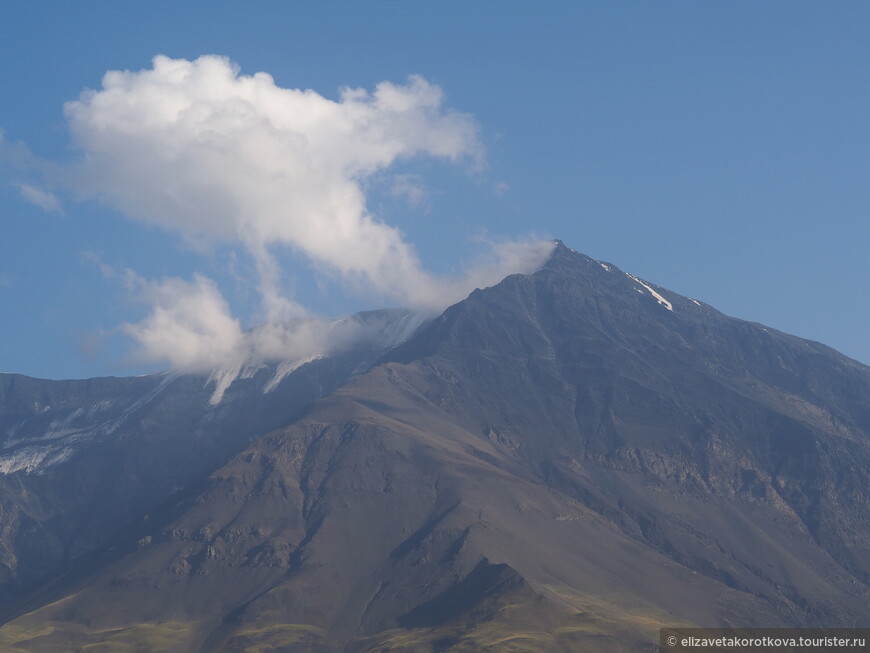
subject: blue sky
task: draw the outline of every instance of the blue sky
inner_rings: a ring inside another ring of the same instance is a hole
[[[401,302],[407,296],[380,278],[352,284],[340,267],[347,255],[318,259],[289,236],[259,259],[251,242],[200,242],[201,235],[160,216],[143,217],[150,206],[127,197],[107,202],[114,174],[90,170],[87,184],[74,174],[95,142],[74,134],[63,104],[77,99],[85,88],[100,89],[106,70],[149,71],[155,54],[190,62],[208,53],[226,56],[244,77],[265,70],[280,89],[311,89],[335,104],[343,87],[366,89],[372,102],[381,81],[411,93],[411,75],[443,94],[436,110],[414,114],[446,139],[462,132],[464,140],[449,151],[425,144],[423,155],[392,159],[353,177],[365,199],[366,215],[388,226],[421,261],[412,272],[429,281],[467,266],[484,249],[479,240],[558,237],[574,248],[733,315],[826,343],[863,362],[870,362],[870,256],[870,40],[870,4],[853,2],[333,3],[86,3],[6,2],[0,35],[3,143],[0,152],[0,370],[53,379],[141,373],[167,364],[144,356],[128,325],[144,324],[171,287],[217,297],[243,328],[265,317],[264,264],[276,263],[282,298],[326,316]]]

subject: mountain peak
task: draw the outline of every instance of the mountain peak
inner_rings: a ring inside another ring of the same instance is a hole
[[[610,272],[617,268],[611,264],[596,260],[574,249],[569,247],[562,240],[554,239],[555,245],[550,257],[541,269],[548,270],[578,271],[584,268],[582,267],[594,265],[596,270],[600,268],[606,272]]]
[[[357,319],[382,340],[301,366],[263,393],[270,369],[238,380],[219,407],[210,407],[201,380],[182,376],[148,396],[148,380],[66,393],[46,384],[0,390],[0,425],[24,461],[30,450],[91,436],[88,419],[107,414],[93,446],[30,475],[25,468],[0,476],[6,530],[0,536],[0,550],[16,552],[14,566],[1,560],[0,609],[23,616],[0,630],[0,636],[30,643],[22,650],[66,650],[70,641],[107,645],[129,638],[174,639],[174,650],[384,650],[401,638],[408,650],[479,650],[482,642],[509,641],[549,631],[540,651],[646,649],[654,642],[649,624],[856,626],[870,617],[870,522],[866,509],[870,477],[870,370],[820,345],[728,316],[556,242],[550,260],[534,274],[516,274],[472,294],[417,330],[404,312],[366,313]],[[66,573],[69,550],[90,554],[79,575]],[[601,649],[602,632],[616,644]]]
[[[554,247],[550,257],[545,265],[545,267],[556,261],[576,259],[577,255],[583,257],[584,255],[580,254],[575,250],[565,245],[563,241],[556,239],[554,241]]]

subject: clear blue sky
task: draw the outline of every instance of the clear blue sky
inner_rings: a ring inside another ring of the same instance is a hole
[[[334,100],[343,86],[372,89],[382,80],[404,85],[412,73],[443,89],[445,106],[472,116],[485,152],[485,168],[419,157],[388,169],[425,185],[423,203],[403,202],[377,188],[367,197],[369,212],[400,230],[432,273],[453,269],[472,249],[475,234],[556,236],[578,250],[732,314],[827,344],[870,364],[870,58],[870,4],[862,2],[557,2],[187,3],[45,2],[12,0],[3,4],[0,127],[5,135],[0,168],[0,370],[54,379],[147,372],[161,365],[129,362],[130,342],[116,329],[147,314],[114,271],[129,269],[146,279],[209,277],[214,280],[243,324],[249,327],[256,311],[225,248],[197,251],[171,230],[138,222],[56,180],[56,172],[77,159],[63,105],[88,88],[99,89],[106,70],[147,70],[156,54],[191,60],[205,54],[222,54],[238,64],[243,75],[267,71],[281,88],[309,88]],[[284,281],[301,303],[327,314],[375,307],[369,299],[322,280],[305,257],[283,252]],[[36,196],[35,191],[52,192],[60,204]]]

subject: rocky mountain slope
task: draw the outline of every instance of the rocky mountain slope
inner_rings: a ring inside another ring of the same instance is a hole
[[[49,651],[100,643],[112,650],[221,651],[616,651],[651,646],[661,625],[865,626],[870,616],[870,369],[824,346],[733,318],[559,245],[545,267],[535,274],[513,276],[460,302],[358,374],[336,374],[315,393],[305,365],[276,413],[277,395],[250,392],[242,379],[228,388],[219,429],[177,420],[167,411],[100,439],[102,450],[119,441],[137,442],[134,456],[94,470],[91,483],[108,488],[127,474],[161,484],[160,492],[122,510],[123,494],[103,497],[93,520],[115,509],[118,528],[44,564],[43,583],[8,596],[0,641],[5,650]],[[81,532],[83,515],[73,511],[62,528],[60,499],[45,500],[35,478],[50,482],[86,453],[37,473],[23,468],[3,476],[4,515],[31,515],[43,501],[55,510],[30,535],[3,539],[11,556],[39,550],[46,534]],[[169,443],[201,453],[187,477],[166,462]],[[201,389],[177,392],[175,401],[209,403]],[[126,379],[141,396],[154,391],[154,380]]]
[[[209,377],[165,373],[133,378],[105,378],[76,381],[48,381],[0,373],[0,606],[12,602],[29,588],[65,570],[77,558],[103,545],[118,528],[135,520],[193,482],[202,478],[256,437],[291,422],[302,408],[368,368],[384,351],[409,336],[420,323],[420,316],[401,310],[361,313],[337,326],[355,338],[353,345],[330,356],[268,364],[252,364],[243,370],[218,370]]]

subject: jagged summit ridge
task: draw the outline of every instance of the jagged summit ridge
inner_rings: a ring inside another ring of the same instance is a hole
[[[598,269],[618,277],[623,275],[634,283],[633,288],[636,293],[643,296],[645,293],[654,299],[663,308],[670,311],[674,310],[674,298],[679,298],[679,303],[688,308],[684,300],[688,300],[696,308],[705,308],[704,304],[696,299],[681,296],[674,292],[643,279],[629,272],[625,272],[612,263],[594,259],[566,246],[562,241],[556,239],[554,251],[543,269],[556,270],[564,267],[575,272],[598,273]]]

